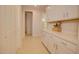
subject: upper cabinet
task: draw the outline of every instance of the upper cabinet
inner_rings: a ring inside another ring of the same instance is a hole
[[[65,17],[63,18],[68,19],[78,18],[78,6],[65,6],[64,10],[65,9],[64,11]]]
[[[59,5],[56,5],[52,6],[48,6],[46,9],[47,20],[49,21],[53,21],[62,20],[69,19],[78,18],[78,6],[74,5],[75,6],[71,5],[61,5],[57,6]]]
[[[48,21],[52,21],[52,20],[55,21],[55,20],[59,20],[59,18],[62,18],[62,15],[61,15],[63,13],[63,11],[62,12],[59,12],[64,9],[62,8],[63,6],[48,6],[48,8],[46,9],[47,19],[48,19]],[[60,7],[60,10],[59,7]],[[61,8],[62,8],[62,9]]]

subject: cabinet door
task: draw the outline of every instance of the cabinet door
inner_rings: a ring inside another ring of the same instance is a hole
[[[59,44],[58,45],[57,43],[56,48],[56,49],[55,53],[59,54],[57,53],[61,54],[65,54],[68,53],[66,54],[70,53],[69,54],[74,52],[65,47]]]
[[[48,6],[50,7],[46,9],[46,12],[48,21],[55,21],[63,19],[64,7],[65,6]]]
[[[44,32],[43,35],[44,35],[43,38],[44,36],[43,42],[48,49],[51,53],[55,53],[55,45],[53,37],[50,33]]]
[[[44,31],[43,34],[44,35],[43,38],[43,42],[48,49],[49,42],[49,38],[50,38],[48,33]]]
[[[43,31],[43,41],[42,39],[43,42],[46,46],[47,48],[47,43],[46,45],[47,41],[47,36],[45,31]]]
[[[55,6],[49,6],[46,10],[47,20],[50,21],[55,21],[57,18],[55,13],[56,9]]]
[[[69,42],[66,42],[64,39],[54,36],[56,47],[55,53],[76,53],[77,47],[77,46]]]
[[[54,36],[50,34],[49,36],[48,43],[48,48],[51,53],[55,53],[55,43],[53,37]]]
[[[67,5],[69,6],[65,6],[64,12],[65,10],[64,15],[64,19],[69,19],[78,18],[78,6],[72,6],[74,5],[71,6]]]

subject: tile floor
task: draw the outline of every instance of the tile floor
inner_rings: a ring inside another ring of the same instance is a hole
[[[39,37],[26,36],[24,40],[23,41],[22,47],[19,49],[18,49],[16,53],[19,54],[48,54],[48,52],[45,48],[43,44],[41,42],[41,38]]]

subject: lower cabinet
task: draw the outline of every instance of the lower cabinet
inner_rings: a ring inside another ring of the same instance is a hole
[[[45,32],[43,34],[44,39],[43,37],[43,42],[48,49],[51,53],[55,53],[58,54],[59,53],[64,54],[68,53],[66,54],[77,53],[79,52],[76,52],[78,47],[78,46],[75,45],[62,39],[63,38],[60,38],[54,35],[49,34],[51,33]]]
[[[42,40],[44,44],[51,53],[55,53],[56,48],[55,50],[55,44],[53,38],[54,37],[50,35],[50,33],[43,32],[43,40]]]
[[[52,38],[48,39],[49,41],[48,42],[48,46],[47,46],[49,51],[52,53],[55,53],[56,48],[56,44],[55,44],[53,39]]]
[[[63,39],[56,36],[53,36],[54,39],[56,44],[56,49],[55,53],[76,53],[78,46],[73,44],[73,43],[68,42]]]
[[[60,54],[65,54],[68,53],[66,54],[74,53],[74,52],[70,50],[64,46],[63,46],[59,44],[60,45],[56,45],[56,48],[55,53],[59,54],[62,53]]]

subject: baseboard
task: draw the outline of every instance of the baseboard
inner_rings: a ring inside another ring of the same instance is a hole
[[[0,51],[0,54],[16,54],[16,51]]]
[[[51,53],[44,43],[41,41],[41,42],[45,48],[48,52],[50,55]]]

